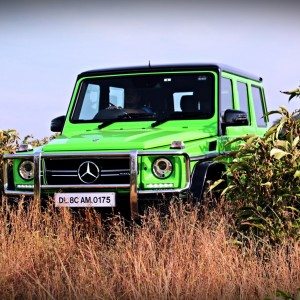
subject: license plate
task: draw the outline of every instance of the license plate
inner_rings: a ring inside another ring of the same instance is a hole
[[[115,207],[115,193],[56,193],[54,194],[55,206],[58,207]]]

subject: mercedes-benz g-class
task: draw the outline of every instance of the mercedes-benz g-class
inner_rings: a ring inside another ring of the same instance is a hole
[[[261,78],[234,68],[218,64],[187,64],[183,65],[164,65],[95,70],[84,72],[78,76],[68,110],[66,115],[54,119],[51,124],[51,131],[62,133],[46,145],[33,149],[23,144],[17,153],[4,155],[4,183],[5,193],[9,195],[22,194],[32,196],[37,200],[52,195],[56,206],[83,207],[107,207],[128,208],[133,218],[138,215],[140,203],[147,204],[149,200],[160,201],[160,196],[179,195],[183,197],[189,194],[201,200],[206,181],[220,178],[225,168],[221,163],[217,163],[212,160],[221,153],[234,150],[235,145],[225,145],[230,139],[247,134],[264,134],[267,124],[265,95]]]

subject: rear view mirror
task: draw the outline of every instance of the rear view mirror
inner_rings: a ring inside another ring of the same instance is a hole
[[[226,128],[226,127],[231,126],[245,126],[249,125],[249,122],[246,113],[242,111],[230,109],[228,109],[224,112],[223,121],[221,125],[222,133],[223,134],[225,134]]]
[[[63,129],[66,117],[67,116],[61,116],[56,118],[51,121],[51,125],[50,128],[52,132],[61,132]]]
[[[248,121],[247,115],[245,112],[237,110],[229,109],[227,109],[224,114],[224,124],[227,126],[237,126],[248,125],[249,122]]]

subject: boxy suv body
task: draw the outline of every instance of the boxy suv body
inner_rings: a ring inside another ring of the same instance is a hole
[[[220,178],[225,168],[222,164],[212,161],[217,155],[237,148],[236,144],[226,145],[230,139],[247,134],[256,134],[261,135],[266,131],[267,120],[264,115],[267,111],[263,86],[261,78],[234,68],[218,64],[196,64],[192,65],[171,65],[136,67],[87,71],[78,76],[66,116],[62,116],[52,120],[51,130],[62,134],[44,146],[30,150],[25,148],[15,154],[4,155],[4,187],[7,195],[26,194],[40,200],[45,195],[53,196],[56,206],[85,207],[112,207],[123,208],[128,207],[132,217],[137,216],[141,206],[149,201],[160,201],[161,196],[190,194],[196,198],[201,199],[206,181]]]

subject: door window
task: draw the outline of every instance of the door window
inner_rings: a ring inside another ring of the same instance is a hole
[[[257,126],[260,127],[266,127],[266,121],[264,116],[263,101],[261,90],[259,87],[253,86],[252,87],[252,93],[254,106],[256,118]]]
[[[221,98],[220,111],[222,118],[226,109],[232,109],[233,107],[233,99],[232,86],[232,82],[230,79],[224,78],[222,76],[221,83]]]
[[[237,86],[239,98],[240,110],[247,113],[248,119],[250,118],[248,102],[248,97],[247,84],[241,82],[237,82]]]

